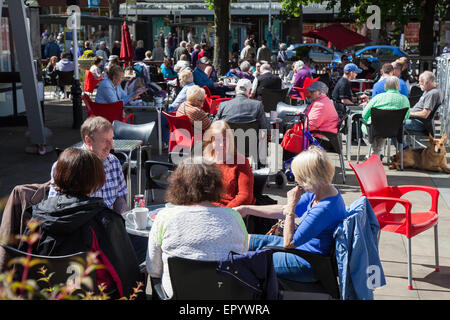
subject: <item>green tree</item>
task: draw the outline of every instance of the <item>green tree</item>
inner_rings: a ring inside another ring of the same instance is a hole
[[[110,45],[111,49],[112,47],[113,42],[117,40],[121,41],[121,27],[119,24],[111,23],[109,26],[109,31]],[[108,0],[109,2],[109,14],[110,18],[118,18],[120,17],[119,13],[120,1],[118,0]]]
[[[209,5],[209,9],[214,10],[214,28],[215,32],[214,51],[213,63],[216,69],[216,72],[220,75],[224,75],[229,69],[229,50],[230,28],[231,17],[230,16],[230,8],[231,2],[235,2],[235,0],[204,0]]]
[[[379,6],[381,11],[381,24],[382,28],[380,31],[385,34],[386,30],[383,27],[387,21],[392,21],[396,23],[397,28],[401,28],[409,22],[411,17],[416,17],[420,21],[419,50],[420,54],[425,56],[433,54],[433,27],[436,16],[445,17],[446,12],[450,9],[450,1],[446,0],[399,0],[395,1],[389,0],[344,0],[340,1],[332,0],[327,3],[327,9],[331,10],[337,3],[340,3],[340,11],[339,15],[345,17],[352,17],[351,9],[355,8],[354,16],[355,14],[361,23],[365,23],[371,14],[367,12],[368,6],[373,5]],[[298,16],[302,13],[302,6],[311,3],[322,3],[325,1],[317,0],[278,0],[282,5],[284,11],[288,14]]]

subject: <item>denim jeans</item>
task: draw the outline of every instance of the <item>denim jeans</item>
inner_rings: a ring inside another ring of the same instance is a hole
[[[164,142],[169,142],[170,136],[170,132],[169,130],[167,118],[162,114],[161,115],[161,131],[162,139],[160,139]],[[156,125],[158,125],[158,118],[156,121]]]
[[[280,252],[273,253],[273,263],[276,274],[280,278],[300,282],[314,282],[318,280],[315,276],[309,264],[301,258],[292,254]],[[261,249],[266,246],[283,246],[283,238],[279,236],[252,234],[250,236],[249,251],[255,251]]]

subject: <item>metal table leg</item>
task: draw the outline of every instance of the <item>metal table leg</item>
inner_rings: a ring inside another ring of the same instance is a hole
[[[141,159],[142,153],[142,146],[139,146],[138,150],[137,159],[137,176],[138,186],[137,191],[138,189],[138,194],[141,194],[141,175],[142,163],[141,165],[142,157]]]
[[[159,147],[159,155],[162,155],[162,134],[161,117],[161,113],[162,111],[160,107],[158,107],[156,108],[158,115],[158,125]]]

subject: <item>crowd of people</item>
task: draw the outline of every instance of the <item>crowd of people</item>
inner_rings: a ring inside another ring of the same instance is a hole
[[[204,136],[203,157],[199,159],[189,157],[179,164],[169,178],[165,199],[168,205],[157,214],[147,242],[126,233],[124,220],[121,216],[130,210],[125,199],[128,192],[120,162],[112,153],[114,134],[112,124],[102,117],[89,117],[80,129],[83,145],[81,149],[68,148],[59,157],[52,167],[50,175],[52,186],[47,198],[33,208],[32,218],[44,223],[39,228],[42,236],[33,252],[44,255],[59,255],[92,250],[94,239],[112,267],[105,273],[99,273],[97,280],[107,284],[118,297],[127,296],[140,278],[139,263],[146,262],[146,269],[151,277],[161,278],[164,291],[170,296],[173,292],[166,258],[173,256],[202,260],[218,260],[227,258],[229,252],[243,253],[259,250],[272,244],[327,255],[332,250],[334,229],[345,219],[346,207],[338,188],[332,185],[334,166],[323,148],[311,147],[295,156],[291,166],[297,185],[287,193],[287,205],[257,205],[254,193],[254,177],[250,163],[246,156],[237,151],[230,124],[256,121],[260,128],[269,131],[271,127],[262,102],[262,93],[266,90],[277,90],[289,84],[292,88],[303,88],[306,80],[313,78],[314,70],[307,58],[294,62],[291,70],[287,70],[286,45],[282,43],[275,62],[279,72],[274,72],[271,53],[265,42],[258,49],[252,36],[246,39],[237,64],[230,69],[227,75],[237,80],[235,86],[229,86],[219,79],[211,59],[211,49],[206,42],[194,44],[191,37],[179,43],[176,34],[170,33],[166,39],[163,35],[155,44],[152,52],[145,50],[144,42],[136,41],[135,61],[151,60],[161,62],[160,70],[167,82],[176,80],[177,94],[171,102],[168,111],[178,116],[186,115],[192,122],[201,121]],[[362,104],[362,117],[369,125],[372,108],[388,110],[408,108],[405,120],[405,129],[423,129],[423,123],[417,119],[426,119],[441,102],[441,95],[432,72],[426,71],[419,76],[419,85],[424,93],[413,107],[409,102],[408,60],[402,58],[382,66],[379,80],[374,83],[371,96],[363,95],[359,97],[370,100]],[[306,88],[309,103],[305,111],[309,118],[309,129],[336,133],[349,107],[358,103],[351,81],[362,75],[368,79],[376,72],[364,59],[355,64],[344,59],[339,66],[342,75],[334,85],[316,80]],[[100,81],[95,98],[97,102],[109,103],[121,100],[126,105],[149,90],[149,86],[127,91],[123,85],[125,72],[114,50],[110,53],[105,43],[101,42],[90,70]],[[273,263],[277,277],[302,282],[313,282],[317,279],[310,265],[304,259],[285,253],[275,253]],[[248,234],[243,218],[249,215],[274,219],[285,219],[283,236]],[[62,52],[59,62],[50,38],[45,48],[49,55],[48,76],[56,70],[67,71],[73,70],[69,53]],[[236,96],[220,104],[216,114],[210,115],[205,108],[206,99],[213,94],[224,98],[232,90]],[[384,138],[373,141],[373,150],[378,156],[382,153]],[[167,119],[162,118],[163,141],[168,142]],[[91,47],[88,41],[81,50],[80,56]],[[300,96],[298,89],[292,89],[290,93],[294,98]],[[133,72],[145,75],[145,69],[138,69],[135,65]],[[367,135],[367,128],[363,124],[362,132]],[[302,218],[297,226],[295,218]]]

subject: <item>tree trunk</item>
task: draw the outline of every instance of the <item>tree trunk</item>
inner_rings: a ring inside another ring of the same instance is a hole
[[[112,48],[114,41],[118,40],[119,42],[121,39],[121,28],[120,24],[116,24],[110,23],[109,28],[110,48]],[[120,5],[119,0],[109,0],[109,14],[110,18],[116,18],[120,17],[119,12],[119,7]]]
[[[432,56],[434,52],[433,47],[434,49],[434,33],[433,29],[434,25],[436,4],[437,4],[437,0],[428,0],[424,1],[422,6],[421,4],[422,20],[420,21],[419,42],[419,51],[421,56]]]
[[[213,63],[215,67],[216,71],[218,75],[223,75],[227,73],[229,69],[229,43],[230,21],[230,0],[214,0],[214,15],[215,31],[214,52],[214,56]]]

